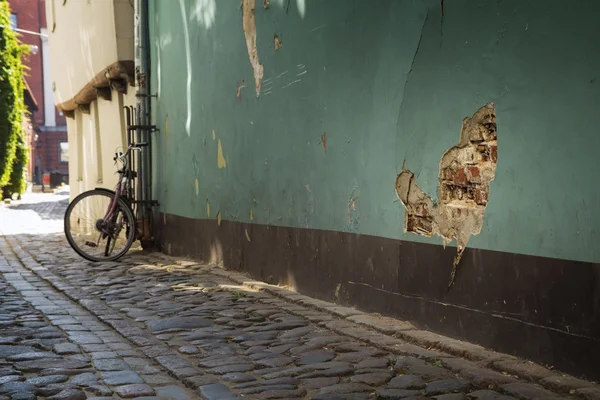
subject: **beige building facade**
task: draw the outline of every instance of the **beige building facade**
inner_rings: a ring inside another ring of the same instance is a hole
[[[71,199],[85,191],[98,187],[113,188],[117,178],[112,160],[116,149],[127,145],[125,107],[135,105],[134,71],[134,4],[128,0],[105,0],[101,1],[79,0],[47,0],[46,4],[52,87],[57,108],[67,116],[67,124],[69,147],[69,167]]]

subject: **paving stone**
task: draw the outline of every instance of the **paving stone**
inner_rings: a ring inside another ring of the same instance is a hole
[[[294,390],[297,388],[296,385],[284,384],[279,384],[277,385],[273,385],[257,386],[241,390],[240,393],[243,397],[244,396],[261,393],[266,391],[285,390]]]
[[[113,386],[121,385],[136,384],[142,384],[143,382],[142,378],[136,373],[132,371],[121,371],[117,372],[102,372],[101,376],[105,384]]]
[[[57,383],[61,383],[65,382],[69,380],[69,376],[65,375],[47,375],[49,376],[37,377],[30,378],[25,382],[38,386],[45,386],[49,384]]]
[[[28,353],[23,353],[10,356],[6,357],[7,361],[23,361],[43,359],[54,358],[60,358],[60,356],[56,354],[48,352],[32,352]]]
[[[517,382],[515,378],[494,371],[480,368],[481,369],[464,369],[459,372],[458,377],[471,382],[476,386],[492,389],[499,387],[500,385]]]
[[[397,358],[394,368],[398,373],[408,373],[420,376],[424,379],[429,380],[439,380],[455,378],[454,374],[443,368],[428,364],[424,361],[410,356],[402,356]]]
[[[28,346],[14,345],[0,345],[0,358],[4,358],[15,355],[25,353],[29,353],[36,352],[36,349],[32,347]]]
[[[170,384],[174,382],[174,379],[166,375],[160,374],[153,374],[151,375],[141,375],[142,379],[147,383],[154,386],[159,385]]]
[[[123,398],[134,398],[144,396],[151,396],[155,393],[154,389],[150,386],[146,384],[130,384],[126,385],[118,386],[114,389],[116,394]]]
[[[253,363],[258,366],[267,367],[282,367],[291,364],[294,360],[290,357],[285,356],[282,356],[278,357],[271,357],[258,360],[257,360]]]
[[[118,356],[119,355],[115,352],[111,351],[102,351],[100,352],[94,352],[90,353],[90,358],[91,356],[92,360],[96,359],[109,358],[117,358]]]
[[[8,382],[0,385],[0,394],[9,394],[17,392],[35,392],[36,386],[32,384],[24,382],[18,381]]]
[[[169,329],[194,329],[196,328],[212,326],[212,322],[210,320],[203,317],[191,316],[193,317],[177,317],[157,319],[148,321],[147,324],[148,328],[153,332],[163,331]]]
[[[349,375],[353,373],[354,369],[351,367],[338,367],[334,368],[316,371],[311,372],[300,375],[299,378],[304,379],[316,378],[321,377],[332,377],[336,376],[340,377]]]
[[[194,346],[181,346],[178,350],[180,353],[185,354],[195,354],[199,353],[199,351],[198,347]]]
[[[394,377],[389,383],[387,387],[398,389],[421,389],[425,387],[425,382],[420,376],[414,375],[402,375]]]
[[[298,398],[302,398],[307,392],[303,389],[283,389],[279,390],[275,389],[276,390],[268,390],[261,393],[260,396],[261,399],[277,399]]]
[[[68,376],[78,375],[89,372],[93,371],[89,369],[77,369],[55,368],[49,368],[43,370],[39,372],[39,375],[43,376],[52,375],[70,375]]]
[[[245,372],[250,371],[254,368],[252,364],[248,363],[244,364],[240,364],[226,365],[210,369],[210,373],[221,375],[236,372]]]
[[[71,369],[78,369],[88,367],[90,363],[76,360],[58,359],[38,359],[40,360],[24,361],[15,363],[14,365],[16,369],[26,372],[36,372],[40,371],[44,369],[51,368],[58,369],[56,368]]]
[[[597,386],[592,388],[587,388],[579,389],[575,391],[575,394],[587,400],[600,400],[600,390]]]
[[[33,393],[29,392],[16,392],[11,395],[10,399],[13,400],[36,400],[37,396]]]
[[[335,359],[337,361],[357,363],[367,358],[384,355],[387,353],[375,349],[372,350],[368,350],[357,352],[350,352],[338,355]]]
[[[157,396],[166,398],[172,400],[186,400],[191,399],[188,393],[184,389],[179,386],[162,386],[164,387],[159,387],[155,389]]]
[[[332,360],[337,354],[333,351],[329,350],[325,350],[317,350],[309,351],[305,353],[301,354],[300,358],[296,362],[297,365],[307,365],[325,362]]]
[[[377,372],[369,373],[354,375],[349,379],[353,382],[361,383],[373,386],[379,386],[384,384],[388,382],[392,377],[394,375],[392,371],[387,371],[383,370],[382,372]]]
[[[201,395],[205,397],[208,400],[227,400],[234,399],[237,397],[234,393],[230,391],[228,387],[222,384],[215,383],[217,384],[212,384],[201,386],[198,389]]]
[[[249,374],[245,373],[241,373],[235,372],[236,373],[231,373],[223,375],[222,378],[223,380],[235,383],[244,382],[255,381],[255,377]]]
[[[165,368],[172,371],[173,370],[181,368],[189,367],[193,366],[187,360],[181,357],[175,356],[160,356],[155,358],[157,362]]]
[[[453,394],[446,394],[435,396],[434,395],[433,399],[438,400],[463,400],[467,399],[464,393],[455,393]]]
[[[525,399],[538,400],[546,400],[559,399],[563,396],[557,396],[539,386],[531,384],[523,383],[513,383],[502,385],[500,389],[510,395],[521,398]]]
[[[72,354],[76,354],[79,353],[79,348],[76,344],[65,342],[66,343],[61,343],[54,345],[54,352],[60,355]]]
[[[67,383],[62,383],[58,384],[50,384],[44,387],[39,388],[36,390],[36,394],[44,396],[50,396],[55,395],[67,389],[77,389],[76,385],[72,385]]]
[[[9,376],[0,377],[0,385],[2,385],[6,383],[20,381],[24,381],[25,379],[24,377],[17,375],[7,375]]]
[[[592,383],[578,379],[568,376],[554,375],[540,380],[540,384],[546,388],[560,392],[568,393],[573,390],[582,389],[587,387],[591,387],[594,385]]]
[[[57,394],[48,398],[48,400],[85,400],[88,398],[87,397],[83,391],[75,389],[65,389]]]
[[[80,386],[90,386],[97,385],[98,383],[98,378],[95,373],[85,373],[75,376],[71,381],[72,384]]]
[[[453,393],[466,391],[470,388],[470,384],[467,382],[455,379],[448,380],[443,380],[431,382],[426,385],[425,390],[425,395],[431,396],[449,393]]]
[[[303,387],[307,389],[319,389],[323,387],[331,386],[339,383],[340,379],[339,377],[329,377],[327,378],[315,378],[304,380]]]
[[[492,362],[492,365],[497,369],[501,371],[510,373],[512,375],[516,375],[531,381],[537,381],[541,379],[547,378],[555,375],[555,372],[543,367],[530,362],[522,361],[524,360],[506,359],[501,358]]]
[[[467,399],[484,400],[516,400],[515,397],[503,395],[497,392],[490,390],[481,390],[475,391],[467,394]]]
[[[93,367],[97,370],[102,371],[118,371],[129,370],[130,366],[121,359],[119,358],[109,359],[111,358],[101,358],[99,359],[94,359],[92,362]]]
[[[102,385],[91,385],[86,387],[86,390],[96,395],[101,396],[108,396],[112,395],[113,391],[106,386]]]
[[[411,396],[418,396],[420,392],[416,390],[394,389],[382,389],[377,392],[377,399],[384,400],[393,400],[407,398]]]
[[[233,387],[236,389],[242,389],[261,386],[284,385],[292,385],[297,386],[302,382],[298,379],[292,378],[277,378],[279,379],[263,380],[255,380],[247,382],[239,383]]]
[[[328,393],[334,393],[338,394],[345,393],[352,393],[369,392],[373,391],[373,387],[362,383],[350,382],[352,383],[345,383],[337,384],[319,389],[321,394]]]
[[[371,398],[370,394],[365,393],[361,393],[339,394],[328,393],[326,394],[320,394],[316,395],[311,398],[313,400],[365,400]]]
[[[389,359],[385,358],[380,358],[368,357],[364,359],[357,363],[356,368],[356,369],[373,368],[387,368],[389,364]]]

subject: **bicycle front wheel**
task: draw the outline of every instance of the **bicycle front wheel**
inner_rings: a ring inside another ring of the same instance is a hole
[[[130,208],[123,200],[119,198],[114,211],[110,217],[104,220],[115,194],[108,191],[92,190],[83,193],[76,197],[69,205],[65,213],[64,228],[66,237],[70,245],[81,257],[94,262],[115,260],[123,256],[133,244],[136,235],[134,215]]]

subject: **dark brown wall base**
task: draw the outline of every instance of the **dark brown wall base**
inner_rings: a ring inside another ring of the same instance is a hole
[[[267,226],[224,221],[218,227],[216,221],[192,219],[171,215],[158,214],[155,218],[157,243],[173,255],[188,255],[209,262],[218,259],[226,268],[249,272],[253,277],[271,283],[291,284],[302,294],[407,320],[419,327],[552,366],[565,372],[593,379],[600,379],[597,361],[600,357],[600,264],[571,261],[467,248],[461,261],[454,286],[446,292],[455,248],[341,232]],[[251,242],[246,239],[246,229]]]

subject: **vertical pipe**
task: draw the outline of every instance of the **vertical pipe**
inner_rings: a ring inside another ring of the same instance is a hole
[[[151,239],[151,206],[147,203],[150,198],[151,162],[151,133],[149,129],[151,123],[149,78],[150,74],[149,29],[148,0],[136,0],[134,9],[135,13],[135,71],[137,83],[136,101],[137,111],[136,115],[138,128],[136,134],[136,140],[147,144],[138,155],[138,175],[137,198],[142,202],[138,208],[138,220],[141,226],[143,244]]]
[[[145,97],[146,105],[146,120],[148,125],[152,125],[152,112],[151,108],[152,104],[150,95],[151,93],[151,58],[150,51],[151,47],[150,36],[150,25],[149,0],[142,0],[144,5],[143,33],[144,39],[144,58],[142,59],[144,67],[146,85],[146,94],[149,95]],[[146,149],[146,164],[145,168],[146,172],[146,199],[151,199],[153,194],[152,191],[152,132],[148,130],[146,140],[148,146]],[[152,219],[152,213],[149,206],[148,218]]]
[[[134,7],[134,44],[135,54],[134,58],[135,65],[136,93],[136,97],[135,124],[139,126],[144,124],[144,120],[142,111],[143,101],[142,93],[143,95],[143,80],[141,79],[142,57],[141,58],[142,46],[141,28],[142,18],[142,0],[135,0]],[[137,163],[138,171],[136,190],[136,196],[137,200],[143,201],[143,184],[144,176],[143,165],[138,161]],[[142,141],[140,129],[135,129],[135,141],[139,143]],[[143,213],[144,207],[137,207],[138,212],[137,219],[143,221],[144,217]],[[133,157],[139,157],[139,152],[133,152]]]

